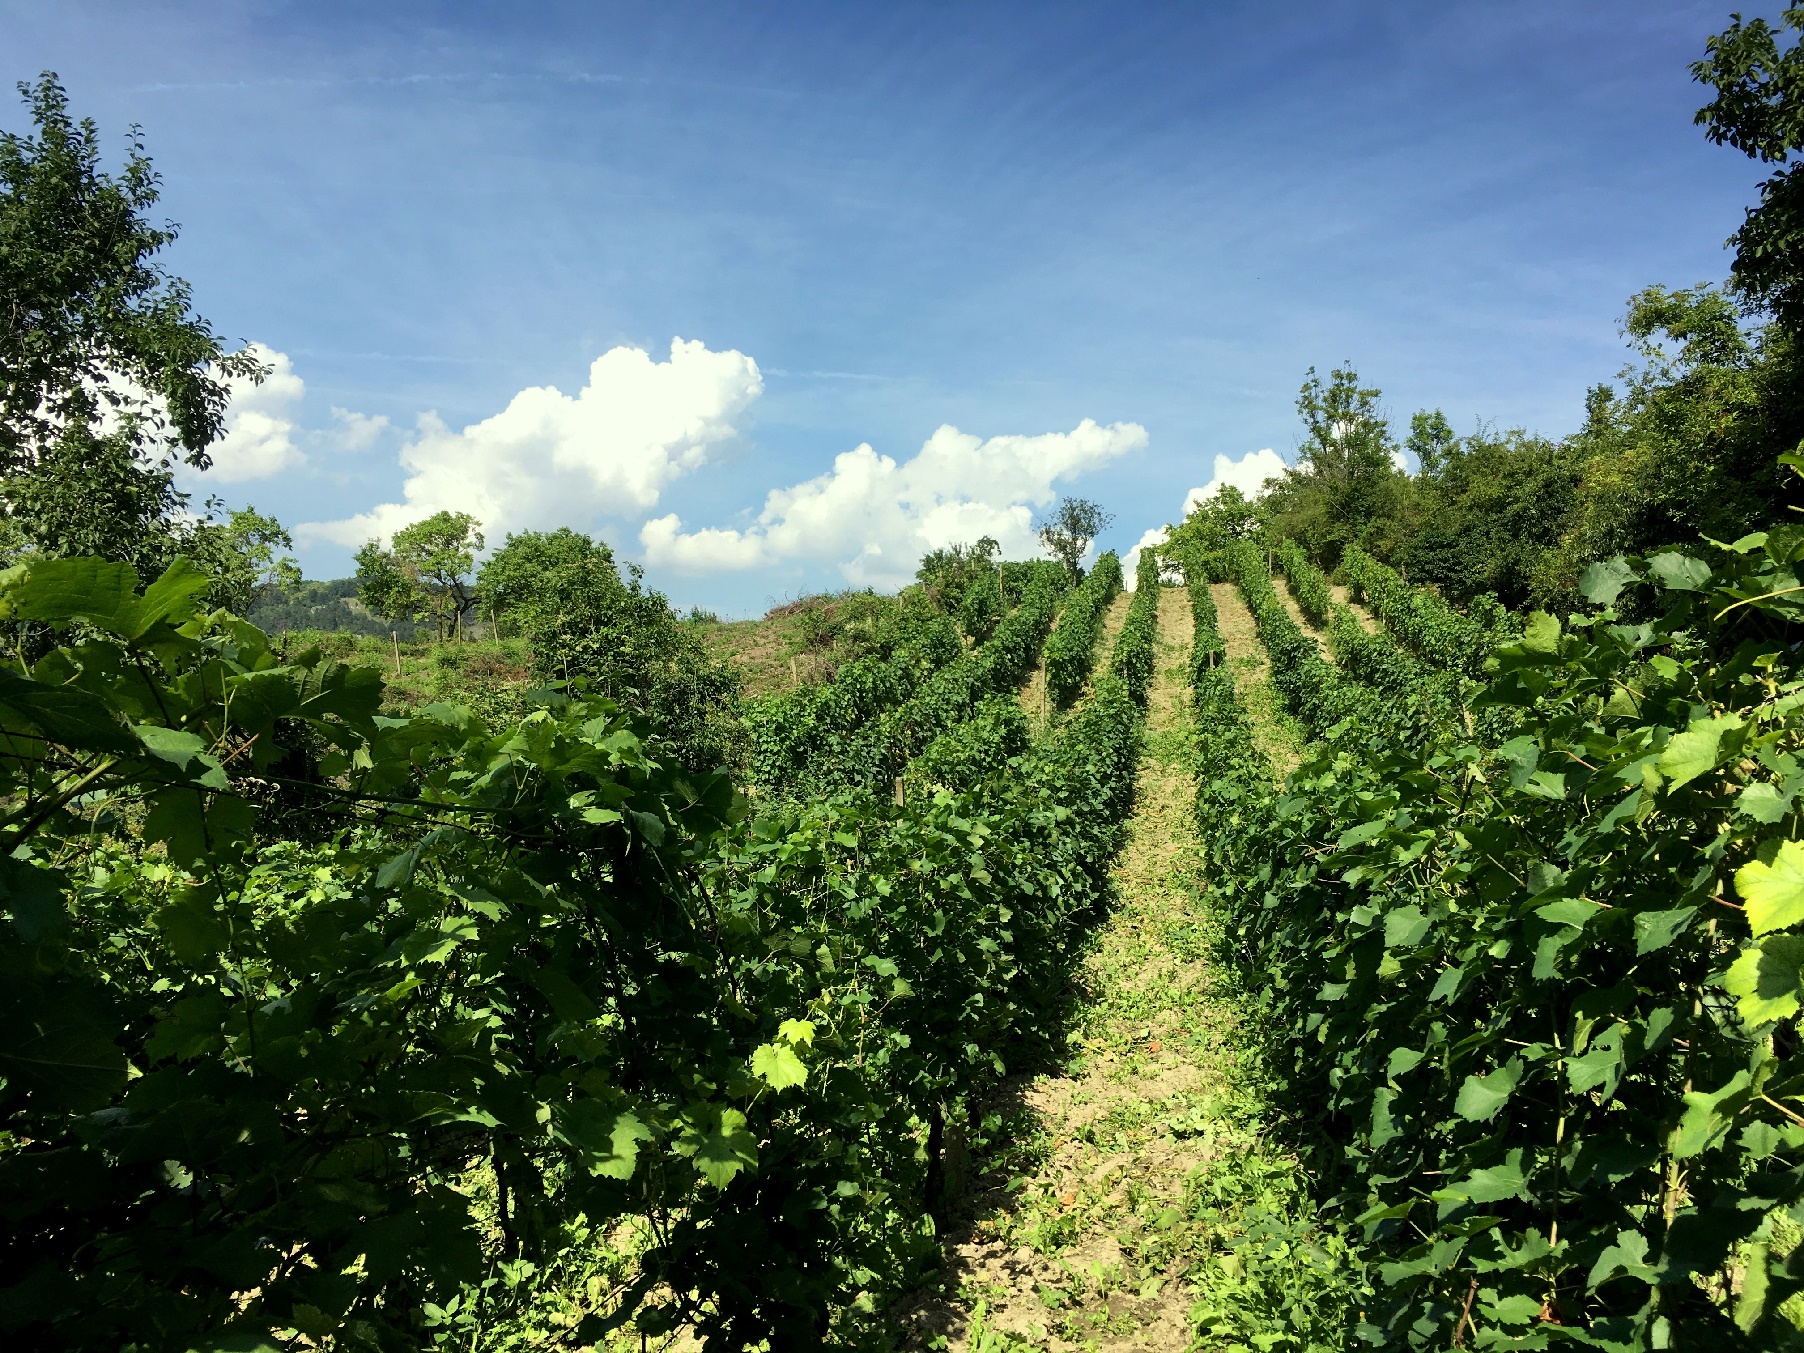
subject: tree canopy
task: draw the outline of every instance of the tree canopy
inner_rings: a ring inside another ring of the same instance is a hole
[[[0,132],[0,416],[0,488],[9,516],[12,545],[51,555],[94,554],[158,567],[179,548],[177,512],[183,501],[170,469],[178,460],[203,469],[223,427],[231,379],[261,379],[263,369],[248,350],[229,351],[192,306],[189,286],[164,268],[157,256],[176,239],[176,226],[151,224],[159,182],[134,127],[120,174],[102,169],[99,132],[91,119],[75,120],[56,75],[47,72],[34,84],[20,84],[34,130],[25,134]]]

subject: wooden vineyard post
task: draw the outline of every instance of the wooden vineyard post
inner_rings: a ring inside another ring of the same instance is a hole
[[[789,659],[792,681],[792,688],[799,687],[799,677],[796,656],[792,654]]]
[[[899,775],[894,777],[893,788],[895,806],[900,807],[905,806],[905,785],[904,778]]]
[[[401,675],[401,658],[398,645],[398,630],[391,632],[391,638],[393,645],[397,676]]]

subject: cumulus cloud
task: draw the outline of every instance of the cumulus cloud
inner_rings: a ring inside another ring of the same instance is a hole
[[[1143,549],[1164,544],[1168,538],[1169,532],[1168,527],[1161,526],[1147,529],[1136,544],[1126,555],[1123,562],[1125,589],[1130,592],[1136,591],[1138,563]]]
[[[920,556],[930,549],[991,535],[1001,543],[1005,556],[1020,558],[1040,551],[1033,530],[1033,511],[1053,501],[1055,483],[1101,467],[1147,444],[1147,431],[1135,422],[1101,426],[1086,418],[1072,432],[980,438],[944,424],[912,458],[900,463],[865,444],[837,456],[830,471],[806,482],[770,492],[756,521],[745,529],[706,528],[686,533],[675,514],[645,523],[639,536],[649,564],[694,573],[750,568],[786,562],[836,563],[847,582],[859,586],[898,586],[911,580]]]
[[[366,450],[373,446],[390,424],[386,415],[372,416],[334,406],[331,411],[335,426],[331,434],[331,440],[338,449],[354,452]]]
[[[1186,495],[1183,512],[1186,516],[1200,503],[1214,496],[1223,486],[1233,485],[1250,499],[1261,497],[1265,480],[1282,476],[1287,467],[1281,456],[1269,447],[1245,454],[1238,461],[1220,453],[1214,457],[1213,477],[1207,484],[1193,489]]]
[[[271,371],[260,385],[238,377],[227,382],[230,393],[223,437],[209,449],[212,460],[211,479],[231,483],[263,479],[305,462],[305,455],[295,443],[294,413],[306,389],[303,379],[294,373],[289,356],[254,342],[248,348]]]
[[[501,412],[455,432],[434,413],[420,415],[413,439],[402,448],[403,499],[344,520],[302,524],[296,534],[355,546],[445,509],[471,512],[493,538],[508,530],[584,524],[597,516],[635,514],[654,507],[667,483],[704,463],[712,447],[737,435],[735,420],[763,391],[757,363],[737,351],[712,352],[702,342],[677,339],[662,363],[637,347],[616,347],[594,360],[585,386],[574,397],[548,386],[518,392]]]

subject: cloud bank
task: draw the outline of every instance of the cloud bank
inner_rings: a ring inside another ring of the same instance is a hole
[[[1184,500],[1183,512],[1186,516],[1200,503],[1212,497],[1224,486],[1231,485],[1237,488],[1251,500],[1262,496],[1264,480],[1281,477],[1287,468],[1286,462],[1273,449],[1266,448],[1247,453],[1237,460],[1218,453],[1214,458],[1212,479],[1205,485],[1191,489]]]
[[[593,361],[586,384],[574,397],[549,386],[524,389],[501,412],[455,432],[434,413],[423,414],[399,456],[405,473],[401,502],[382,503],[349,519],[301,524],[296,534],[355,547],[443,509],[471,512],[494,539],[509,530],[588,525],[598,516],[639,514],[653,508],[667,483],[704,463],[711,448],[737,435],[736,420],[763,391],[758,364],[738,351],[712,352],[702,342],[677,339],[662,363],[637,347],[615,347]],[[347,440],[373,441],[378,432],[349,417],[342,419]]]
[[[305,382],[294,372],[289,356],[258,343],[250,343],[249,350],[271,371],[260,385],[239,377],[228,380],[229,398],[225,419],[225,434],[209,449],[213,464],[207,475],[224,484],[264,479],[304,463],[307,458],[295,442],[295,412],[305,392]]]
[[[1102,426],[1086,418],[1072,432],[982,438],[942,425],[912,458],[900,463],[863,444],[836,457],[831,471],[802,483],[770,492],[754,524],[742,530],[706,528],[686,533],[674,513],[647,521],[639,534],[648,564],[694,574],[791,562],[821,562],[837,565],[848,584],[891,588],[909,582],[926,550],[991,534],[1001,543],[1006,558],[1038,554],[1032,514],[1053,501],[1055,483],[1103,466],[1148,444],[1146,429],[1132,422]]]

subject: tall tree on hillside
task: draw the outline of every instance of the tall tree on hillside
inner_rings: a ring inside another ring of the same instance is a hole
[[[7,513],[6,546],[60,555],[95,554],[136,563],[142,571],[159,568],[179,546],[181,496],[171,474],[178,461],[205,468],[210,447],[222,433],[230,379],[260,379],[265,371],[248,351],[227,352],[207,323],[192,312],[189,285],[166,271],[156,256],[177,237],[174,225],[152,225],[146,215],[158,200],[158,180],[134,127],[120,175],[101,169],[98,131],[92,120],[72,118],[65,92],[52,72],[21,86],[34,130],[26,135],[0,131],[0,497]]]
[[[1063,497],[1059,502],[1052,515],[1038,527],[1038,537],[1050,556],[1063,564],[1074,584],[1081,576],[1081,560],[1093,541],[1113,521],[1113,516],[1092,501],[1081,498]]]
[[[379,541],[371,540],[357,554],[359,598],[368,610],[391,621],[432,619],[435,637],[442,639],[460,634],[462,617],[474,607],[477,595],[468,580],[475,563],[475,554],[485,546],[479,522],[468,513],[445,510],[393,533],[391,547],[384,550]]]
[[[1397,446],[1380,406],[1381,391],[1362,385],[1350,362],[1332,370],[1326,382],[1310,367],[1295,404],[1305,428],[1297,465],[1287,472],[1262,507],[1262,514],[1277,523],[1281,534],[1296,538],[1327,567],[1333,567],[1347,544],[1359,543],[1386,556],[1389,548],[1375,538],[1396,512],[1402,477],[1396,465]]]

